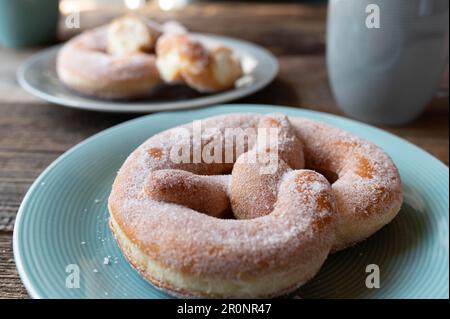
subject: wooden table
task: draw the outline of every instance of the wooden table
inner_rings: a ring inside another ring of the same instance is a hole
[[[12,244],[12,234],[15,216],[24,195],[35,178],[53,161],[67,149],[95,133],[136,116],[132,114],[124,115],[90,112],[65,108],[47,103],[31,96],[20,88],[15,79],[15,73],[19,64],[37,50],[15,50],[0,48],[0,298],[22,298],[28,296],[18,276],[13,259]],[[265,90],[237,102],[277,104],[299,107],[332,113],[341,114],[330,92],[324,58],[326,9],[324,5],[302,4],[245,4],[233,3],[196,4],[177,12],[156,12],[154,8],[147,9],[145,13],[158,19],[177,18],[193,31],[205,31],[249,40],[267,48],[277,55],[280,63],[280,71],[276,80]],[[447,164],[449,159],[448,97],[434,99],[420,118],[406,126],[394,128],[383,128],[423,148]],[[119,14],[118,8],[109,8],[108,11],[83,13],[81,17],[81,28],[88,28]],[[69,32],[63,32],[63,37],[70,36]]]

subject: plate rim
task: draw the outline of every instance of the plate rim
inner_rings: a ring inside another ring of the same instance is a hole
[[[267,49],[257,44],[237,38],[207,33],[197,33],[193,32],[192,35],[197,37],[221,41],[230,41],[252,48],[266,57],[268,76],[262,80],[252,85],[245,87],[240,90],[232,90],[221,92],[207,96],[191,99],[185,101],[148,103],[138,103],[118,101],[117,102],[91,98],[88,96],[81,96],[88,100],[88,107],[82,102],[66,98],[61,98],[41,90],[30,84],[25,77],[27,71],[30,65],[61,48],[63,44],[55,45],[33,54],[20,64],[16,73],[16,78],[20,86],[28,93],[42,100],[61,106],[76,109],[112,113],[136,113],[147,114],[153,112],[162,112],[170,110],[177,110],[192,109],[206,106],[210,106],[230,102],[251,95],[261,90],[275,80],[278,74],[280,69],[278,60],[274,54]],[[111,104],[116,104],[117,108],[112,107]],[[73,96],[78,94],[74,91]]]
[[[164,117],[168,115],[173,115],[177,113],[185,113],[182,110],[174,112],[161,112],[140,116],[136,118],[125,121],[103,130],[88,137],[82,141],[74,145],[59,156],[42,171],[28,189],[22,200],[16,215],[13,233],[13,255],[16,267],[20,278],[30,297],[34,299],[46,298],[40,294],[31,282],[30,277],[27,273],[21,255],[21,249],[19,244],[20,226],[25,211],[25,207],[29,198],[33,193],[47,173],[62,161],[80,148],[98,138],[109,133],[109,132],[125,126],[130,126],[137,122],[150,118]],[[242,103],[238,104],[221,104],[199,109],[193,109],[189,112],[202,112],[206,110],[219,110],[218,114],[210,115],[212,116],[236,112],[240,108],[248,108],[245,113],[257,113],[270,112],[276,110],[281,112],[286,111],[292,111],[302,113],[296,116],[304,116],[307,118],[313,114],[317,114],[324,117],[362,126],[370,129],[379,134],[383,134],[392,138],[398,142],[404,143],[430,160],[434,162],[449,174],[449,167],[433,155],[409,141],[389,132],[369,124],[341,116],[324,112],[286,106],[266,104],[255,104]]]

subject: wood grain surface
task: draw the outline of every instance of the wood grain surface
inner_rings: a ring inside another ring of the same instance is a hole
[[[69,109],[42,101],[24,92],[17,83],[14,75],[19,64],[40,49],[14,50],[0,47],[0,298],[23,298],[28,296],[18,276],[13,259],[12,244],[12,234],[15,216],[24,195],[35,178],[54,160],[69,148],[95,133],[136,116],[132,114],[110,114]],[[144,13],[158,20],[177,19],[193,31],[210,32],[244,39],[266,47],[278,57],[280,64],[279,77],[268,87],[255,95],[235,102],[278,104],[340,114],[329,88],[324,55],[326,9],[325,5],[301,4],[246,4],[235,2],[209,3],[194,4],[180,11],[162,12],[152,7],[147,8]],[[433,100],[422,115],[414,122],[402,127],[381,127],[423,148],[448,165],[449,156],[448,97],[441,97]],[[86,29],[102,23],[122,13],[118,8],[111,7],[100,11],[83,12],[81,16],[81,28]],[[65,30],[61,22],[61,39],[65,39],[82,30]]]

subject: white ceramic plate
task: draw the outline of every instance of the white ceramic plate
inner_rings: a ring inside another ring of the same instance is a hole
[[[197,39],[213,44],[219,43],[232,49],[241,60],[245,75],[237,81],[234,89],[214,94],[200,94],[183,86],[171,87],[165,87],[144,99],[125,101],[102,100],[79,94],[65,87],[57,78],[55,61],[60,46],[52,47],[34,55],[22,64],[18,70],[17,77],[21,86],[30,93],[49,102],[69,107],[108,112],[122,112],[145,113],[158,111],[191,108],[220,103],[237,99],[251,94],[263,88],[274,79],[278,71],[278,62],[272,54],[263,48],[245,41],[209,34],[194,34]]]

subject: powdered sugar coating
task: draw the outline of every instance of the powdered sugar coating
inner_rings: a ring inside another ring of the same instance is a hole
[[[268,214],[272,212],[276,203],[279,194],[278,192],[280,181],[287,172],[293,169],[300,169],[304,168],[304,162],[303,147],[287,117],[282,114],[270,114],[262,117],[258,124],[258,128],[263,128],[262,131],[267,133],[266,129],[273,130],[276,144],[266,138],[263,142],[258,133],[258,141],[249,152],[242,154],[237,160],[234,165],[232,173],[231,188],[230,198],[234,216],[239,219],[260,217]]]
[[[339,174],[339,179],[331,187],[324,177],[314,171],[304,170],[290,171],[283,175],[278,191],[279,195],[272,212],[262,217],[246,220],[218,219],[198,212],[181,205],[153,200],[143,191],[145,183],[153,171],[163,169],[180,169],[203,175],[225,174],[230,172],[233,163],[214,164],[198,163],[173,163],[169,157],[174,129],[153,136],[132,153],[121,168],[115,181],[109,201],[110,212],[128,238],[151,258],[164,267],[181,273],[210,278],[222,278],[237,280],[310,263],[318,255],[324,260],[332,245],[343,244],[342,239],[335,239],[335,216],[337,211],[337,229],[345,230],[349,223],[363,219],[370,225],[371,218],[385,222],[387,218],[378,218],[401,202],[401,187],[398,172],[389,157],[378,147],[343,131],[315,121],[297,118],[289,118],[298,137],[302,141],[307,168],[318,168],[335,171]],[[202,121],[203,128],[215,128],[220,132],[232,127],[256,127],[262,116],[253,114],[230,114],[210,118]],[[226,184],[230,180],[225,175],[216,179]],[[192,144],[205,145],[210,137]],[[353,234],[351,239],[366,236],[365,229],[363,234]],[[380,227],[377,223],[371,231],[376,231]],[[186,138],[192,143],[193,134]],[[311,266],[318,269],[321,264]],[[182,128],[191,129],[189,124]],[[253,145],[247,145],[245,151]]]
[[[336,242],[333,249],[339,250],[367,238],[394,218],[400,208],[403,198],[401,180],[397,169],[387,154],[379,147],[372,143],[354,136],[340,129],[314,121],[295,118],[292,122],[299,136],[304,143],[304,148],[306,167],[334,172],[339,178],[331,185],[336,198],[338,211]]]
[[[157,72],[155,64],[155,56],[151,54],[141,53],[136,53],[127,57],[119,56],[113,56],[106,53],[108,28],[109,24],[83,33],[72,39],[62,47],[58,55],[58,63],[59,67],[68,69],[92,80],[105,81],[124,81],[138,79],[144,79],[157,76]]]

